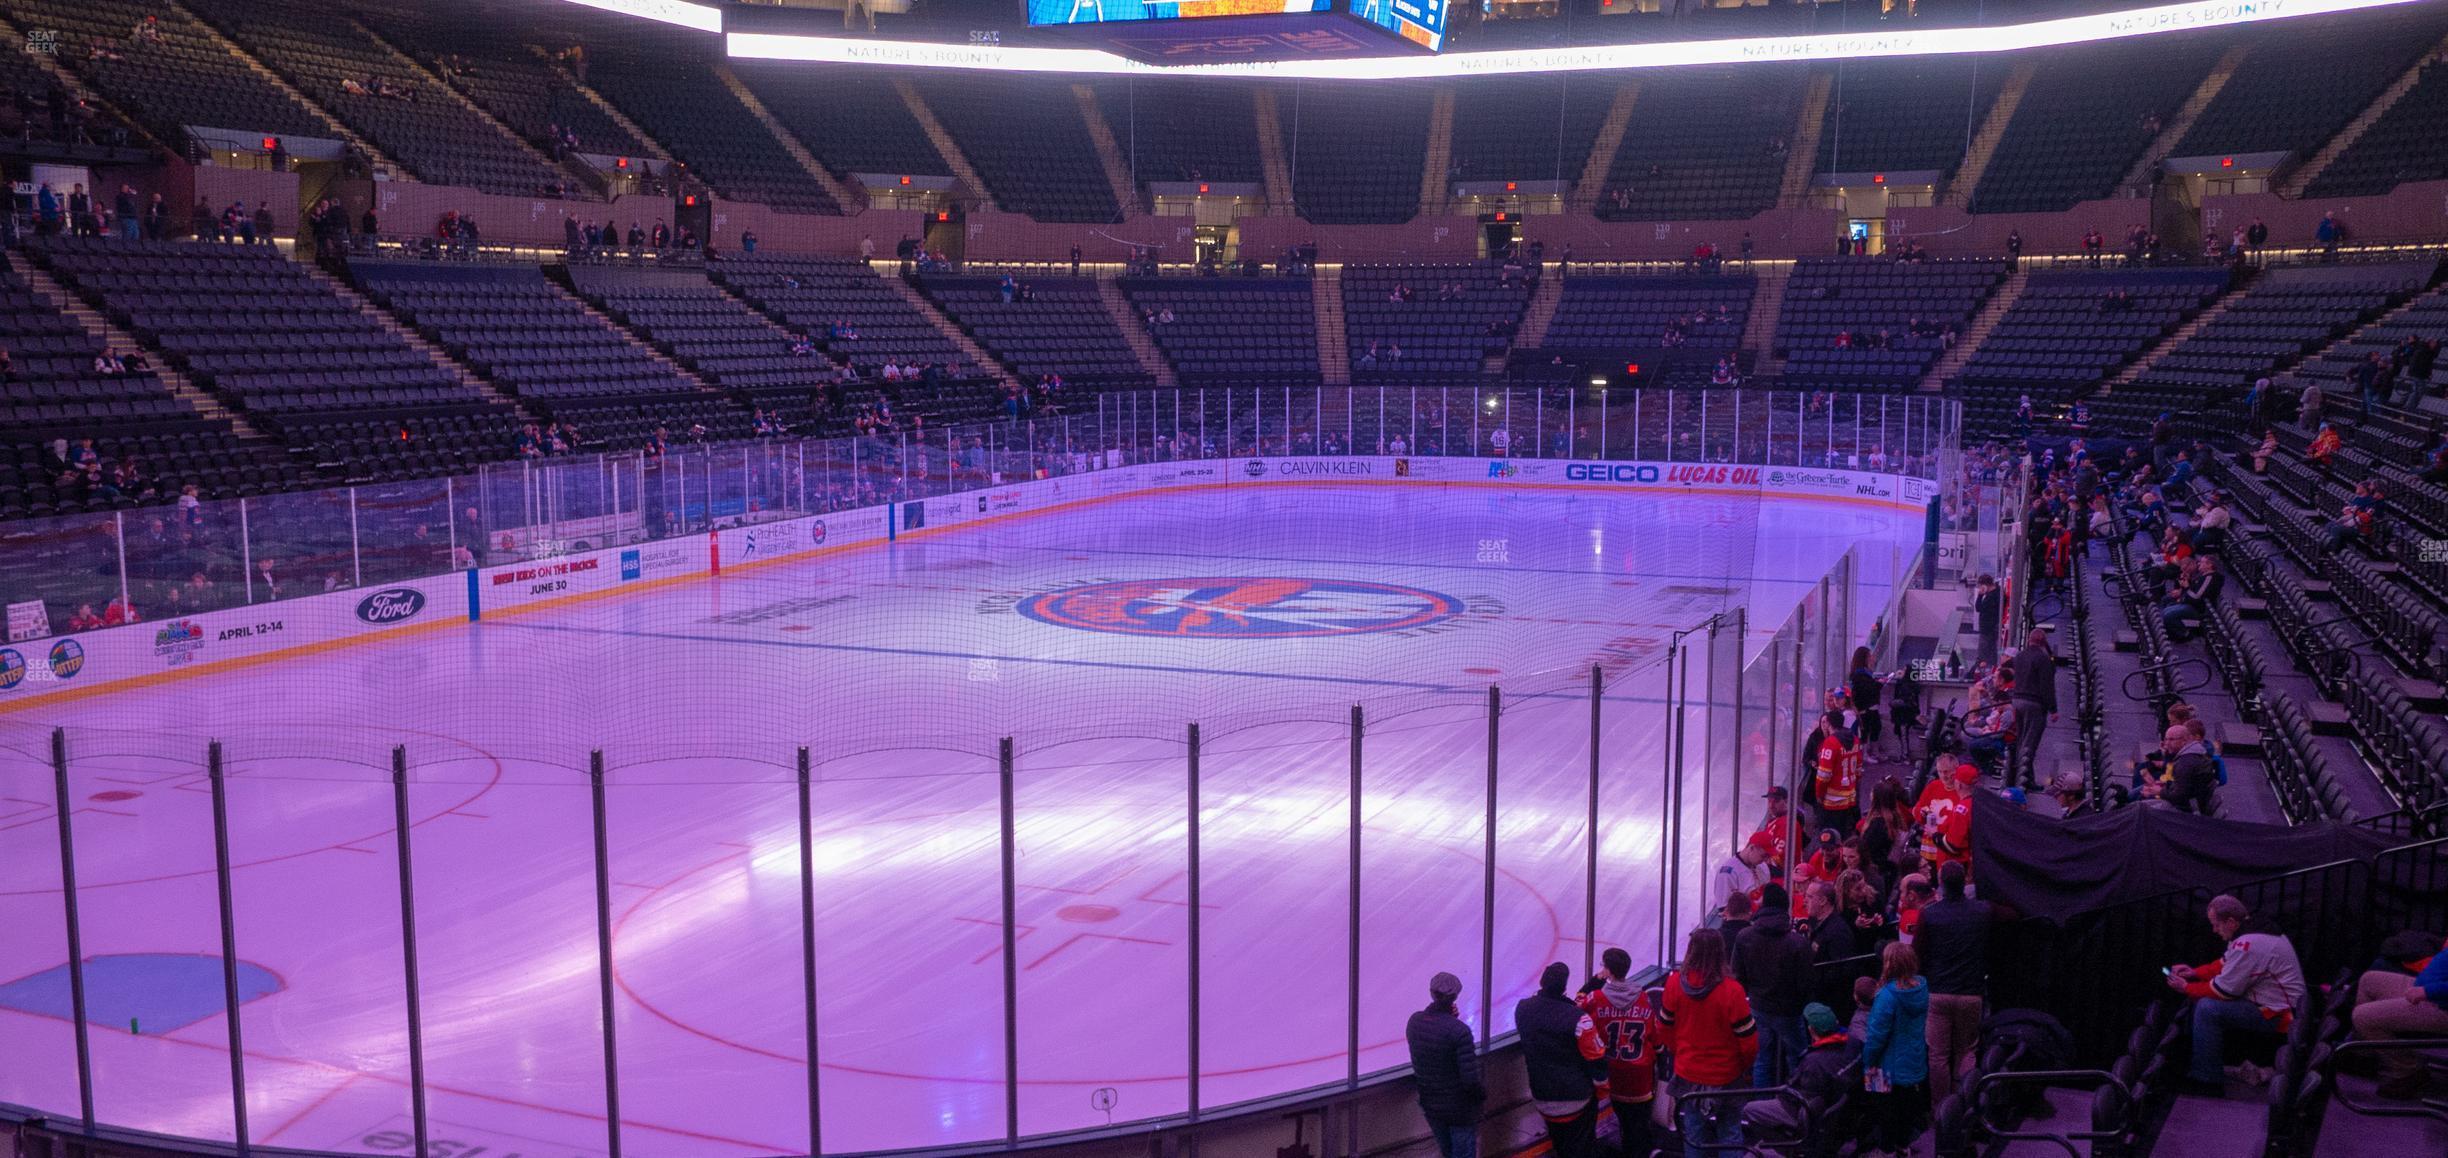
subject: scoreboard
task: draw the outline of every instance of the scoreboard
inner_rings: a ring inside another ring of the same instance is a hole
[[[1094,45],[1145,62],[1177,65],[1297,59],[1329,59],[1387,55],[1390,51],[1435,52],[1444,47],[1446,0],[1024,0],[1029,25],[1065,33]]]
[[[1027,0],[1028,23],[1037,26],[1053,26],[1151,20],[1193,19],[1236,16],[1257,16],[1330,11],[1331,0]]]
[[[1441,51],[1445,37],[1447,9],[1445,0],[1354,0],[1354,13],[1362,19],[1430,52]]]

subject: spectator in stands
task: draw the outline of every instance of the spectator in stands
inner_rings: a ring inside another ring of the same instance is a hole
[[[1992,914],[1989,904],[1967,897],[1967,865],[1951,862],[1938,871],[1939,900],[1923,908],[1913,946],[1927,969],[1930,992],[1929,1060],[1932,1098],[1942,1100],[1952,1093],[1958,1077],[1972,1060],[1978,1045],[1986,989],[1987,961]]]
[[[1808,919],[1807,931],[1812,947],[1813,964],[1823,964],[1852,957],[1858,952],[1854,925],[1843,917],[1843,904],[1835,882],[1827,880],[1813,880],[1804,888],[1805,912]]]
[[[1857,1047],[1830,1006],[1816,1001],[1806,1006],[1802,1018],[1809,1044],[1787,1085],[1789,1092],[1808,1106],[1808,1118],[1799,1117],[1780,1099],[1754,1101],[1742,1107],[1744,1133],[1758,1145],[1799,1145],[1799,1150],[1776,1149],[1769,1152],[1801,1154],[1809,1158],[1835,1158],[1844,1144],[1855,1139],[1849,1113],[1840,1118],[1830,1114],[1859,1084],[1848,1071],[1857,1056]],[[1626,1156],[1648,1154],[1648,1146],[1623,1148]],[[1806,1140],[1803,1136],[1804,1121],[1814,1124],[1814,1135]]]
[[[1674,1078],[1671,1085],[1685,1152],[1693,1158],[1735,1158],[1745,1145],[1737,1111],[1723,1101],[1703,1100],[1698,1096],[1735,1087],[1750,1075],[1758,1046],[1756,1025],[1743,985],[1728,975],[1724,940],[1713,930],[1702,928],[1690,932],[1680,967],[1663,981],[1664,997],[1656,1018],[1660,1048],[1672,1054]]]
[[[2010,231],[2006,241],[2006,247],[2010,260],[2010,268],[2020,269],[2020,257],[2024,246],[2024,242],[2018,228]]]
[[[1757,897],[1770,882],[1769,864],[1775,849],[1775,839],[1764,831],[1754,833],[1716,868],[1711,883],[1709,898],[1714,905],[1721,908],[1726,898],[1736,892]]]
[[[239,244],[251,245],[255,243],[254,222],[253,217],[245,208],[242,201],[233,201],[222,213],[222,236],[224,243],[235,239]]]
[[[758,240],[753,230],[742,230],[740,243],[743,254],[752,255],[756,252]]]
[[[1537,992],[1517,1003],[1515,1018],[1532,1101],[1544,1120],[1552,1149],[1559,1158],[1586,1158],[1595,1154],[1596,1093],[1607,1077],[1602,1045],[1593,1020],[1565,992],[1570,970],[1563,962],[1553,962],[1542,971]],[[1705,936],[1714,946],[1719,942],[1712,931]]]
[[[2045,630],[2034,628],[2011,662],[2016,759],[2008,771],[2008,787],[2038,784],[2034,764],[2047,724],[2054,722],[2058,716],[2057,661]]]
[[[1603,952],[1601,968],[1583,985],[1577,1002],[1596,1030],[1605,1062],[1605,1087],[1619,1128],[1619,1151],[1628,1154],[1649,1152],[1654,1101],[1656,1042],[1655,1011],[1644,989],[1633,982],[1631,956],[1621,948],[1610,947]]]
[[[2384,943],[2382,956],[2388,963],[2365,972],[2358,981],[2352,1020],[2357,1039],[2369,1041],[2448,1038],[2448,950],[2433,933],[2402,933]],[[2422,1096],[2425,1085],[2423,1056],[2413,1050],[2382,1050],[2378,1055],[2380,1084],[2378,1090],[2382,1097],[2411,1100]]]
[[[2219,961],[2200,966],[2177,964],[2168,969],[2168,988],[2193,999],[2191,1055],[2188,1076],[2197,1093],[2224,1094],[2224,1048],[2230,1034],[2284,1035],[2306,990],[2298,958],[2290,940],[2266,922],[2256,920],[2239,898],[2223,894],[2210,901],[2206,916],[2213,931],[2228,944]]]
[[[1865,1090],[1872,1095],[1879,1122],[1874,1144],[1883,1152],[1909,1153],[1929,1110],[1931,1050],[1926,1038],[1931,988],[1919,975],[1919,959],[1915,946],[1896,943],[1882,951],[1879,986],[1871,1008],[1862,1057]],[[1927,934],[1925,913],[1923,936]]]
[[[1977,577],[1973,599],[1979,641],[1975,662],[1976,668],[1995,662],[1998,650],[2002,604],[2002,591],[1995,576],[1985,573]]]
[[[2071,819],[2098,814],[2098,809],[2092,801],[2086,777],[2081,770],[2068,768],[2057,773],[2049,784],[2049,794],[2060,807],[2063,818]]]
[[[1969,819],[1972,793],[1980,777],[1980,771],[1974,764],[1964,763],[1957,766],[1951,775],[1933,776],[1916,803],[1915,811],[1922,837],[1922,859],[1929,871],[1936,871],[1949,862],[1969,861],[1971,848]]]
[[[1822,738],[1813,759],[1813,779],[1821,824],[1842,832],[1853,832],[1859,820],[1858,795],[1863,757],[1863,743],[1847,722],[1847,712],[1829,711],[1822,715]],[[1874,719],[1856,713],[1855,719]],[[1870,684],[1875,692],[1876,684],[1873,678]],[[1858,658],[1866,664],[1866,656]]]
[[[113,221],[119,237],[123,240],[133,241],[141,238],[142,221],[140,208],[135,189],[131,185],[123,184],[114,201]]]
[[[2345,230],[2342,224],[2336,220],[2334,213],[2325,213],[2315,228],[2315,239],[2323,251],[2323,260],[2329,262],[2334,262],[2337,257],[2338,246],[2343,238]]]
[[[1457,1015],[1457,1002],[1463,986],[1458,976],[1440,971],[1429,982],[1430,1001],[1426,1008],[1412,1014],[1405,1029],[1419,1104],[1442,1158],[1477,1158],[1478,1131],[1486,1097],[1473,1032]]]
[[[1786,887],[1772,882],[1761,887],[1755,915],[1731,945],[1732,974],[1742,983],[1759,1030],[1758,1047],[1750,1078],[1752,1086],[1767,1087],[1782,1083],[1808,1044],[1801,1021],[1802,1006],[1810,999],[1812,945],[1809,937],[1792,926],[1792,901]]]
[[[1731,967],[1739,977],[1742,966],[1739,945],[1742,934],[1749,929],[1754,919],[1754,906],[1751,896],[1746,892],[1736,891],[1726,896],[1716,916],[1719,931],[1725,942]]]
[[[266,245],[273,245],[276,241],[276,222],[268,200],[260,201],[253,216],[252,227],[253,235]]]
[[[2170,641],[2181,642],[2191,637],[2186,620],[2205,620],[2223,584],[2223,574],[2218,570],[2216,557],[2196,554],[2189,561],[2190,573],[2179,580],[2161,610],[2163,624]]]
[[[2328,523],[2323,530],[2324,539],[2321,549],[2323,554],[2333,554],[2358,541],[2370,538],[2376,526],[2383,499],[2381,484],[2375,479],[2367,479],[2357,484],[2352,494],[2342,507],[2339,516]]]
[[[2269,235],[2269,230],[2265,222],[2256,217],[2245,231],[2246,240],[2253,253],[2254,260],[2258,263],[2261,249],[2266,245]]]

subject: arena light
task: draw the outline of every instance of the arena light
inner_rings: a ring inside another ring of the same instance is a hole
[[[2420,0],[2196,0],[2185,3],[1985,27],[1918,28],[1778,37],[1682,41],[1329,60],[1289,60],[1155,66],[1098,49],[928,42],[744,32],[727,33],[727,53],[738,58],[1036,73],[1227,76],[1249,78],[1391,80],[1704,65],[1881,58],[2006,52],[2183,31],[2228,27],[2424,2]]]
[[[692,3],[687,0],[563,0],[569,2],[601,10],[707,32],[723,31],[721,9],[708,4]]]

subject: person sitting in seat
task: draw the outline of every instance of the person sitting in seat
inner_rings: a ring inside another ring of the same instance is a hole
[[[2202,966],[2176,965],[2168,968],[2168,988],[2195,1000],[2191,1014],[2192,1042],[2188,1076],[2196,1092],[2219,1096],[2224,1094],[2224,1044],[2229,1034],[2284,1035],[2289,1029],[2294,1011],[2305,991],[2299,960],[2290,940],[2265,922],[2256,921],[2245,905],[2233,895],[2221,895],[2210,901],[2206,915],[2211,928],[2228,945],[2219,960]]]
[[[2179,578],[2161,612],[2164,627],[2170,641],[2181,642],[2191,637],[2185,621],[2204,619],[2215,602],[2223,581],[2215,556],[2197,555],[2188,560],[2189,576]]]
[[[2343,506],[2339,516],[2324,527],[2322,553],[2333,554],[2360,540],[2369,538],[2375,529],[2382,499],[2381,485],[2375,480],[2366,480],[2357,484],[2353,494]]]
[[[2443,946],[2437,934],[2410,931],[2396,934],[2383,943],[2379,964],[2359,977],[2352,1019],[2356,1038],[2367,1041],[2448,1038],[2448,946]],[[2378,1053],[2381,1097],[2410,1100],[2421,1097],[2426,1086],[2422,1055],[2402,1048]]]
[[[1828,1004],[1814,1002],[1805,1006],[1802,1016],[1809,1042],[1784,1089],[1789,1096],[1751,1102],[1744,1106],[1742,1116],[1745,1135],[1761,1146],[1796,1145],[1797,1149],[1777,1151],[1812,1158],[1834,1158],[1846,1143],[1860,1134],[1848,1095],[1859,1086],[1857,1077],[1852,1071],[1860,1055],[1860,1043],[1853,1039]],[[1804,1137],[1805,1124],[1810,1126],[1808,1139]]]
[[[2323,423],[2306,450],[2306,459],[2315,466],[2325,470],[2329,469],[2333,458],[2342,448],[2342,437],[2331,424]]]

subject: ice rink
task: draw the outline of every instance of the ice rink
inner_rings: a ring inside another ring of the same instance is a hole
[[[997,741],[1014,738],[1020,1129],[1032,1134],[1182,1112],[1188,1101],[1187,723],[1201,723],[1201,1104],[1210,1107],[1340,1080],[1346,1072],[1350,710],[1363,708],[1361,1072],[1402,1063],[1402,1022],[1440,968],[1466,978],[1465,1016],[1478,1021],[1489,685],[1502,687],[1493,1029],[1549,960],[1582,961],[1591,664],[1617,671],[1604,703],[1598,936],[1652,960],[1659,926],[1662,657],[1670,633],[1740,605],[1755,649],[1848,547],[1862,547],[1853,623],[1866,632],[1921,516],[1865,503],[1486,490],[1283,486],[1162,495],[1002,522],[0,715],[0,1100],[72,1115],[77,1107],[49,730],[67,727],[98,1118],[112,1124],[220,1139],[233,1132],[205,743],[224,745],[249,1114],[255,1144],[381,1153],[409,1150],[409,1073],[389,753],[404,746],[409,764],[424,1038],[433,1136],[461,1156],[598,1154],[606,1148],[588,754],[603,751],[608,787],[621,1122],[634,1155],[805,1153],[808,1125],[794,751],[811,750],[823,1132],[827,1152],[999,1139],[1006,1125]]]

